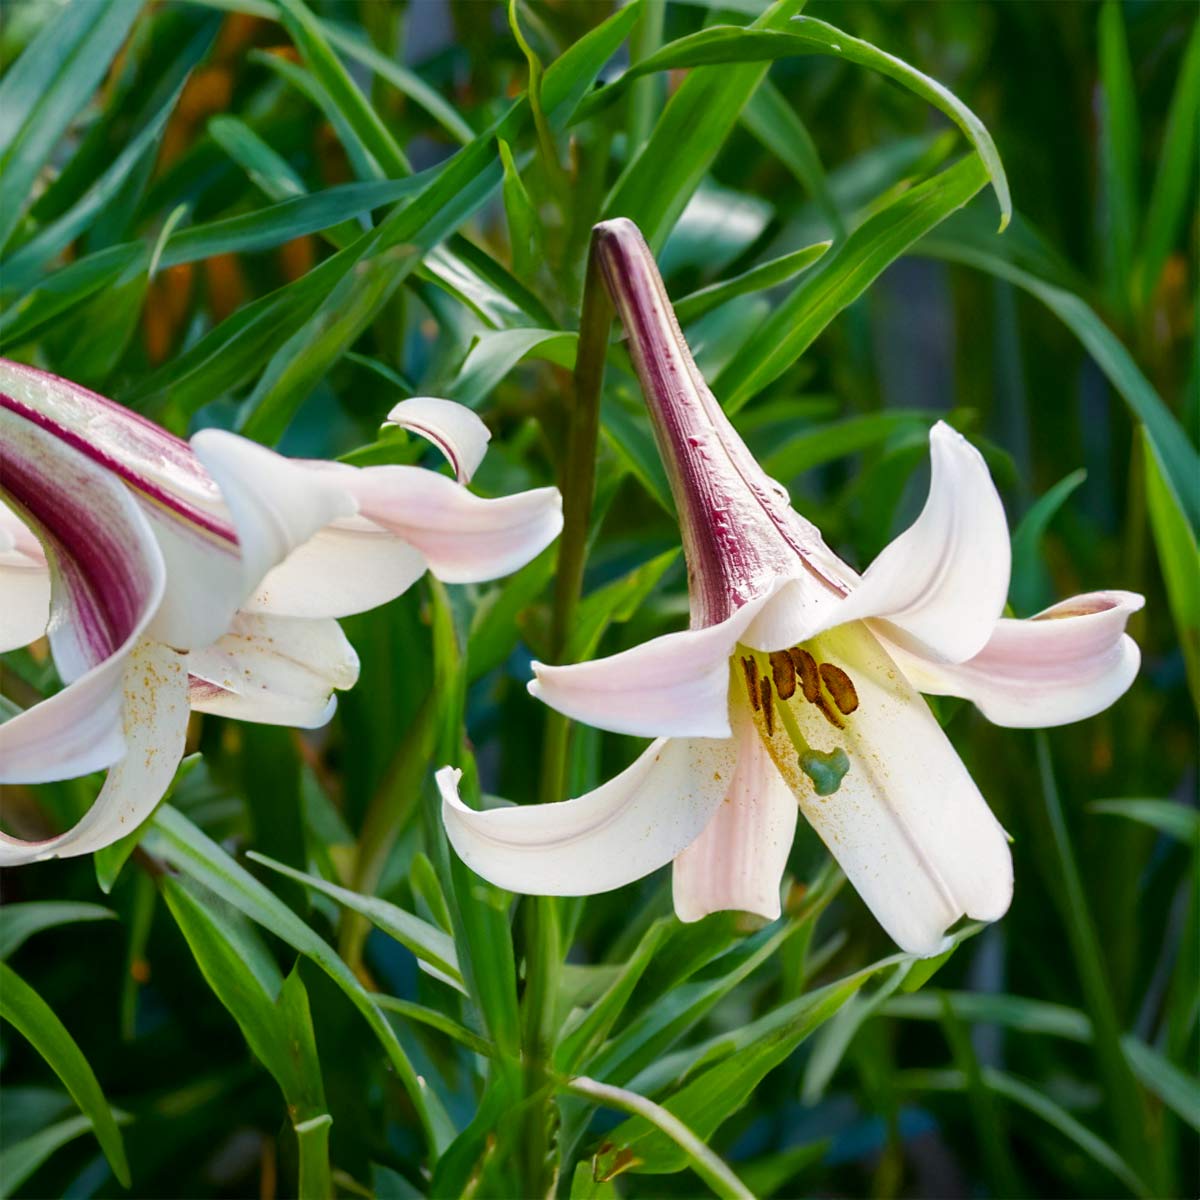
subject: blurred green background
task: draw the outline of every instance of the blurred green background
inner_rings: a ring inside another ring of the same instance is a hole
[[[1044,735],[998,729],[956,701],[936,710],[1014,843],[1016,898],[1005,920],[968,940],[920,991],[872,981],[719,1120],[709,1142],[757,1195],[1096,1197],[1194,1195],[1200,1122],[1195,690],[1200,602],[1194,534],[1200,401],[1195,318],[1200,47],[1191,3],[813,2],[804,9],[938,79],[985,122],[1007,171],[1017,216],[1001,237],[991,191],[885,254],[867,247],[860,287],[787,369],[751,391],[734,419],[752,448],[846,560],[861,568],[917,513],[925,492],[928,426],[944,415],[985,451],[1015,532],[1012,607],[1021,617],[1072,593],[1118,586],[1148,597],[1130,626],[1144,659],[1133,690],[1101,717]],[[573,341],[588,231],[620,177],[676,300],[827,238],[835,271],[848,237],[970,149],[942,112],[879,74],[826,54],[781,59],[743,105],[726,90],[745,65],[702,68],[710,128],[653,133],[682,72],[648,75],[620,101],[539,137],[534,120],[475,142],[491,172],[438,195],[398,251],[367,258],[339,283],[325,265],[501,115],[526,86],[530,67],[499,3],[309,2],[310,21],[283,22],[272,0],[216,3],[8,0],[0,33],[1,98],[27,45],[46,62],[45,92],[66,116],[30,104],[1,158],[0,352],[80,381],[184,433],[206,424],[235,427],[295,455],[417,462],[423,447],[377,433],[388,408],[407,394],[448,395],[478,407],[494,436],[475,486],[485,495],[556,482],[571,414]],[[171,803],[339,953],[364,985],[496,1038],[535,926],[516,911],[510,956],[467,998],[419,969],[411,950],[338,903],[244,857],[246,849],[397,905],[442,929],[470,883],[445,860],[428,768],[473,749],[483,791],[523,803],[537,798],[545,712],[525,692],[531,658],[547,652],[555,549],[508,581],[473,589],[422,584],[394,604],[344,623],[363,660],[363,679],[317,736],[205,719],[192,732],[203,762],[179,782]],[[62,861],[3,873],[0,921],[10,965],[53,1009],[82,1049],[123,1126],[136,1197],[295,1195],[298,1148],[277,1082],[252,1053],[195,940],[217,931],[267,975],[293,969],[297,940],[261,935],[178,864],[159,828],[103,894],[90,860]],[[458,1139],[434,1170],[406,1094],[368,1025],[308,953],[300,962],[320,1066],[313,1112],[325,1112],[336,1195],[519,1195],[542,1168],[519,1164],[522,1111],[467,1048],[401,1005],[387,1015]],[[857,898],[844,887],[820,916],[777,934],[725,915],[669,934],[610,1036],[707,981],[713,998],[652,1044],[641,1082],[661,1101],[699,1048],[893,951]],[[634,381],[611,354],[579,637],[606,653],[683,624],[687,599],[677,531]],[[7,1195],[80,1197],[124,1194],[68,1094],[26,1039],[3,1027],[0,1181]],[[563,904],[559,1013],[597,996],[670,902],[664,873],[619,893]],[[810,278],[784,273],[684,323],[702,370],[727,401],[763,321]],[[618,1119],[601,1112],[586,1133],[565,1099],[548,1138],[577,1134],[560,1195],[703,1195],[693,1169],[592,1183],[588,1163]],[[708,23],[745,24],[765,6],[647,2],[601,78]],[[611,16],[609,3],[544,0],[518,9],[533,56],[548,64]],[[87,780],[3,793],[5,827],[26,834],[70,822],[96,791]],[[572,795],[631,762],[634,740],[576,730],[568,768]],[[6,655],[3,695],[21,707],[57,686],[44,649]],[[71,912],[24,941],[12,905],[51,901],[103,906]],[[826,855],[801,828],[792,858],[794,916]],[[505,898],[480,887],[479,943],[507,940]],[[277,289],[312,281],[298,309],[276,303]],[[308,192],[331,197],[319,214],[283,203]]]

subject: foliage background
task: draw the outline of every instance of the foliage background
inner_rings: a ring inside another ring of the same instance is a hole
[[[1006,920],[966,941],[930,980],[901,962],[849,889],[836,890],[817,842],[800,830],[785,920],[759,933],[726,916],[685,931],[672,920],[664,878],[581,903],[516,905],[452,864],[440,839],[428,764],[475,761],[484,792],[535,801],[547,716],[524,692],[530,657],[549,653],[555,550],[499,586],[443,589],[427,581],[384,609],[344,622],[363,659],[363,679],[319,736],[207,720],[192,731],[198,759],[136,849],[4,873],[1,939],[10,966],[62,1020],[107,1096],[76,1094],[86,1114],[117,1110],[123,1134],[96,1117],[107,1157],[46,1061],[51,1020],[5,975],[0,1187],[24,1196],[118,1195],[122,1137],[136,1196],[320,1195],[520,1195],[545,1187],[563,1147],[560,1195],[691,1195],[732,1186],[712,1160],[599,1109],[516,1064],[516,1054],[552,1045],[572,1009],[594,1003],[591,1051],[554,1062],[667,1103],[690,1073],[695,1126],[756,1195],[1186,1195],[1197,1174],[1197,918],[1195,772],[1197,425],[1195,152],[1200,61],[1193,6],[1182,3],[819,3],[804,10],[899,57],[949,87],[990,129],[1009,175],[1017,216],[1001,238],[991,193],[889,245],[904,199],[970,150],[941,113],[880,75],[827,54],[780,60],[755,91],[753,65],[707,67],[658,127],[683,75],[656,73],[566,131],[563,118],[591,84],[579,57],[543,86],[547,129],[527,117],[485,134],[527,86],[530,65],[498,4],[239,0],[208,4],[9,0],[2,29],[0,348],[127,402],[178,430],[233,425],[292,454],[416,462],[421,446],[376,432],[388,407],[408,393],[449,395],[477,405],[495,434],[477,489],[489,495],[557,480],[571,423],[573,342],[588,229],[603,211],[634,214],[652,238],[675,298],[830,237],[835,247],[808,275],[788,266],[687,325],[701,364],[753,447],[848,560],[862,566],[913,516],[924,492],[927,426],[943,414],[985,449],[1016,531],[1013,609],[1026,616],[1054,597],[1106,586],[1144,591],[1148,606],[1132,623],[1145,663],[1133,690],[1102,717],[1045,736],[995,729],[964,705],[938,711],[1014,843],[1017,895]],[[681,623],[686,605],[678,541],[634,383],[613,351],[605,397],[593,534],[570,655],[614,650]],[[619,65],[714,22],[746,24],[760,9],[648,1],[613,24]],[[538,72],[611,17],[607,3],[523,3],[518,16]],[[27,835],[70,823],[97,789],[88,781],[4,792],[5,825]],[[634,742],[578,729],[567,766],[573,794],[628,763]],[[57,686],[43,650],[7,655],[2,688],[11,711]],[[755,383],[766,317],[789,303],[809,334],[782,341],[789,363]],[[366,913],[247,857],[247,851],[388,902]],[[403,233],[339,279],[328,265],[369,223]],[[476,173],[449,187],[440,164],[475,135]],[[412,1090],[426,1094],[440,1157],[424,1147]],[[13,65],[27,46],[41,66],[33,88]],[[555,109],[547,97],[564,82],[580,89]],[[842,288],[824,311],[815,277]]]

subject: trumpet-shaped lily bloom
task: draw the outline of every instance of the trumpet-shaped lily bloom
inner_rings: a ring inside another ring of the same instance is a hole
[[[726,908],[778,917],[781,881],[799,812],[814,828],[883,927],[905,951],[925,956],[940,952],[948,929],[962,917],[995,921],[1010,905],[1013,878],[1008,840],[920,692],[965,697],[1001,726],[1050,726],[1080,720],[1110,705],[1129,687],[1140,655],[1123,628],[1143,598],[1121,591],[1077,596],[1027,620],[1004,618],[1011,550],[1003,506],[980,454],[942,422],[930,432],[931,489],[920,516],[860,576],[830,550],[812,524],[792,510],[786,491],[759,468],[695,368],[651,255],[635,225],[620,219],[597,227],[597,254],[642,385],[679,514],[689,576],[691,626],[601,660],[568,666],[536,665],[531,692],[564,714],[599,728],[656,739],[626,771],[589,795],[551,805],[474,811],[460,802],[454,770],[439,772],[446,831],[461,857],[481,875],[511,890],[548,894],[588,894],[617,887],[673,860],[675,912],[686,922]]]
[[[38,370],[0,360],[0,583],[0,650],[13,649],[46,634],[64,688],[0,725],[0,783],[38,783],[108,769],[98,800],[73,829],[42,841],[25,842],[0,833],[0,866],[95,851],[135,828],[161,799],[181,758],[190,709],[303,728],[324,725],[335,708],[334,691],[354,685],[359,660],[334,618],[369,609],[400,594],[427,570],[449,582],[481,581],[509,573],[542,550],[559,532],[562,511],[557,491],[550,487],[496,499],[477,498],[464,486],[485,452],[489,432],[476,415],[449,401],[422,397],[403,401],[388,420],[434,440],[450,460],[459,479],[411,466],[353,467],[334,463],[291,460],[228,432],[203,430],[188,443],[103,397]]]

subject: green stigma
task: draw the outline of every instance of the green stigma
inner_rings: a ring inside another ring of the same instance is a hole
[[[799,767],[811,780],[818,795],[824,797],[836,793],[850,766],[848,758],[843,749],[839,747],[829,752],[822,752],[810,749],[799,755]]]

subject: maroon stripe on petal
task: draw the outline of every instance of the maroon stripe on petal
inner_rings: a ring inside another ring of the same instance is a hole
[[[233,546],[238,545],[233,525],[189,499],[184,489],[219,500],[218,489],[187,444],[148,420],[65,380],[4,362],[3,367],[8,374],[16,371],[31,377],[35,385],[51,379],[65,391],[56,404],[57,413],[50,413],[6,391],[0,391],[0,406],[30,421],[87,456],[178,517]],[[174,489],[161,481],[176,476],[180,486]]]
[[[40,463],[12,451],[6,441],[0,438],[0,486],[6,499],[39,533],[61,579],[70,614],[54,614],[58,621],[68,617],[73,624],[72,633],[94,663],[112,654],[131,635],[142,618],[153,584],[143,556],[131,552],[129,528],[121,528],[90,489],[68,473],[52,474]]]

